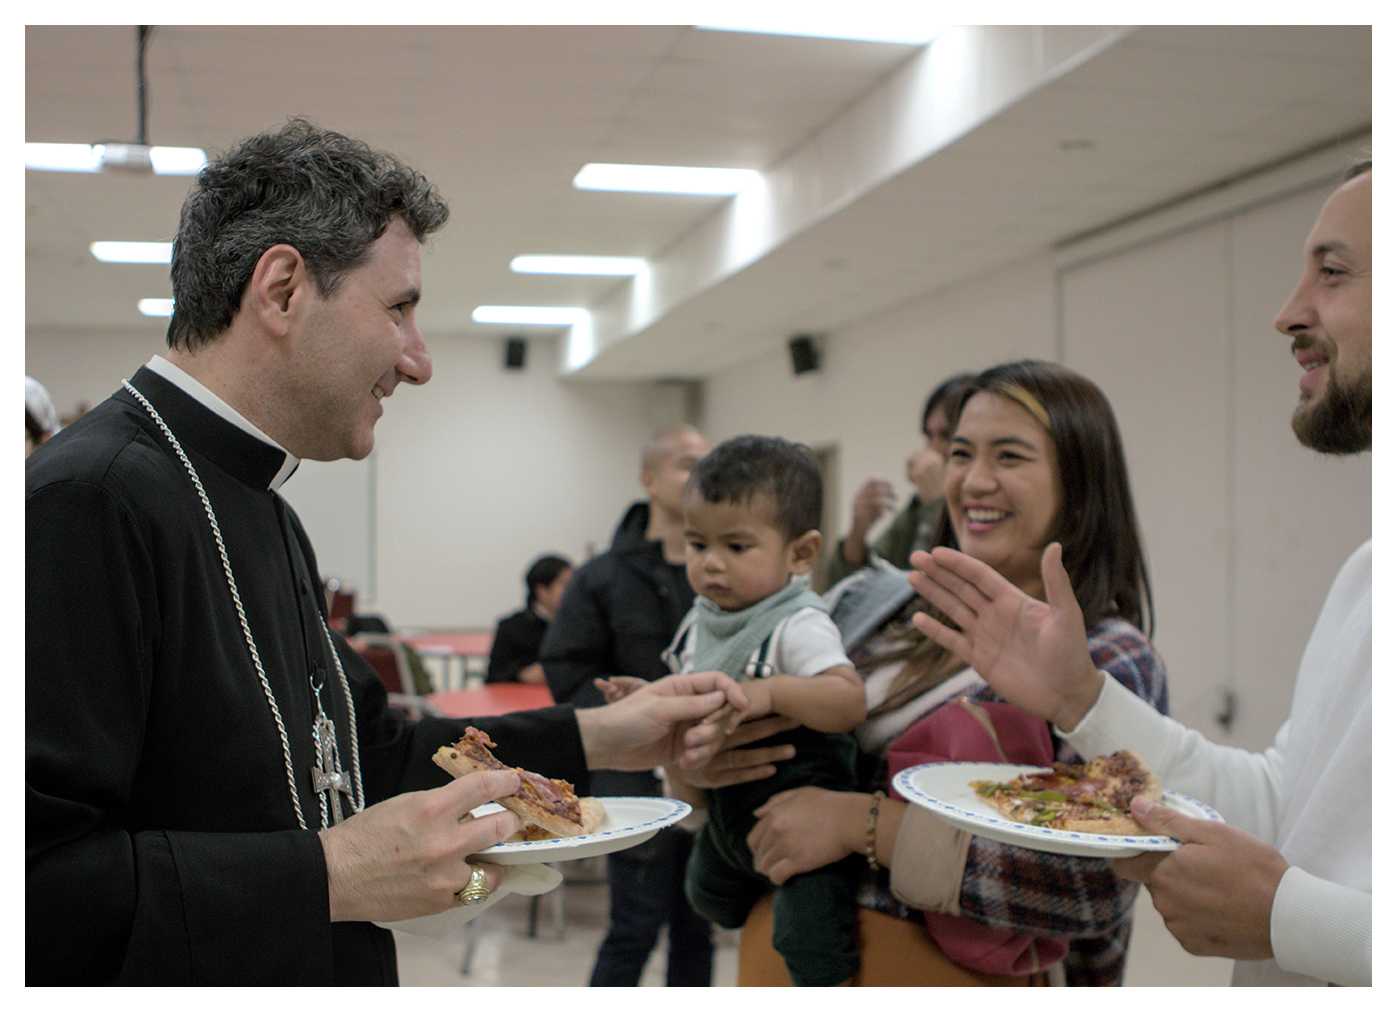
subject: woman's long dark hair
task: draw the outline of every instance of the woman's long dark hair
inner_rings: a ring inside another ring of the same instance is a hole
[[[1032,359],[996,366],[975,376],[948,410],[954,427],[966,402],[977,393],[992,393],[1019,404],[1039,421],[1049,433],[1057,465],[1062,502],[1046,544],[1057,540],[1063,547],[1063,559],[1088,629],[1106,617],[1120,617],[1150,635],[1153,629],[1153,609],[1148,570],[1130,489],[1122,442],[1113,411],[1101,390],[1092,381],[1058,364]],[[960,660],[927,638],[909,647],[871,659],[864,665],[906,661],[887,702],[874,711],[894,709],[962,668]],[[932,544],[959,548],[948,511],[944,510],[932,537]]]

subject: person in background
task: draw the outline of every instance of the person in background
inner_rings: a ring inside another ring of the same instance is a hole
[[[1262,754],[1217,744],[1143,706],[1102,674],[1084,646],[1079,581],[1062,569],[1063,550],[1050,545],[1041,562],[1046,598],[1030,599],[977,561],[943,549],[914,557],[913,584],[957,627],[923,616],[921,630],[978,670],[1003,697],[1049,720],[1078,749],[1090,756],[1128,747],[1138,750],[1168,788],[1209,803],[1226,822],[1207,822],[1137,799],[1133,814],[1148,829],[1181,841],[1177,851],[1118,861],[1119,872],[1146,885],[1166,925],[1189,953],[1236,959],[1233,982],[1238,985],[1372,985],[1372,540],[1354,552],[1336,575],[1300,662],[1289,716]],[[1301,279],[1274,321],[1303,372],[1292,428],[1302,444],[1325,454],[1348,455],[1372,451],[1372,169],[1367,161],[1355,167],[1324,205],[1304,247]]]
[[[647,499],[631,505],[618,525],[609,550],[584,563],[573,575],[544,638],[540,656],[554,700],[588,707],[606,702],[597,682],[621,677],[652,681],[669,673],[663,655],[695,597],[686,576],[683,525],[683,489],[693,467],[710,450],[707,440],[691,425],[678,425],[661,430],[647,440],[640,457],[640,482]],[[676,826],[663,829],[647,843],[607,857],[610,898],[609,924],[590,977],[591,986],[636,986],[663,927],[669,936],[666,981],[669,986],[710,986],[713,955],[712,926],[694,912],[683,892],[683,877],[694,836],[688,829]],[[660,796],[662,784],[652,771],[634,773],[606,772],[593,777],[593,794],[619,796]]]
[[[466,722],[432,717],[406,722],[367,663],[327,625],[328,608],[310,539],[279,490],[302,459],[364,459],[391,394],[431,379],[432,360],[414,318],[422,292],[420,244],[444,225],[449,212],[433,185],[393,157],[340,134],[295,120],[237,145],[203,168],[182,208],[170,265],[175,301],[164,354],[154,356],[112,395],[25,460],[25,600],[26,982],[30,984],[393,984],[398,978],[392,933],[379,925],[479,903],[500,885],[503,868],[468,859],[519,828],[512,812],[463,819],[469,811],[520,789],[517,773],[496,770],[448,780],[430,756],[462,735]],[[496,741],[501,762],[571,781],[587,794],[589,767],[646,770],[686,752],[683,730],[727,702],[746,705],[740,687],[723,676],[677,676],[644,687],[613,705],[586,710],[558,706],[472,721]]]
[[[840,791],[855,789],[856,744],[849,734],[865,717],[863,684],[844,651],[823,600],[808,588],[807,577],[821,550],[822,482],[818,462],[810,448],[775,437],[743,436],[725,441],[698,462],[684,493],[688,578],[698,596],[669,650],[674,671],[722,671],[742,683],[750,704],[744,717],[786,716],[802,725],[766,745],[788,742],[797,747],[795,757],[779,765],[773,777],[708,791],[703,798],[681,790],[679,795],[708,813],[689,862],[685,889],[696,910],[724,928],[740,929],[756,902],[772,889],[772,881],[756,869],[746,841],[756,822],[755,812],[777,792],[804,786]],[[772,939],[796,984],[810,987],[849,984],[858,967],[855,913],[861,862],[854,857],[787,878],[775,892]]]
[[[59,425],[57,413],[47,389],[35,379],[25,375],[25,454],[26,458],[41,444],[58,431]]]
[[[831,615],[864,682],[869,717],[853,732],[860,749],[860,788],[838,791],[803,786],[779,793],[755,811],[759,821],[748,838],[758,869],[775,883],[856,855],[867,865],[859,898],[860,986],[1028,985],[1055,982],[1094,987],[1121,984],[1137,886],[1114,875],[1107,860],[1037,852],[972,835],[895,795],[890,777],[908,766],[944,761],[1005,762],[1042,766],[1078,758],[1071,745],[1052,735],[1046,722],[1001,701],[975,668],[913,628],[914,617],[926,608],[902,571],[866,566],[825,594]],[[1095,383],[1057,364],[1029,360],[995,367],[975,376],[949,410],[954,427],[946,468],[946,510],[933,536],[934,544],[957,546],[1033,598],[1043,595],[1038,562],[1051,539],[1064,543],[1090,629],[1089,648],[1095,663],[1150,709],[1167,707],[1166,669],[1147,636],[1152,624],[1149,581],[1118,428],[1110,404]],[[761,903],[742,932],[738,985],[785,983],[783,969],[764,948],[771,907]],[[728,750],[703,772],[722,770],[736,750]],[[757,774],[751,750],[742,749],[744,767]],[[676,778],[694,783],[692,770]]]
[[[545,684],[544,670],[538,659],[540,650],[548,625],[556,611],[573,570],[571,562],[562,556],[546,555],[533,562],[525,574],[526,595],[524,608],[503,618],[498,622],[492,642],[486,675],[486,683],[515,682],[527,684]]]
[[[927,547],[945,504],[941,490],[950,433],[948,406],[955,404],[972,374],[964,373],[946,379],[930,393],[923,407],[921,426],[925,442],[907,459],[907,477],[916,492],[873,544],[866,542],[868,532],[895,504],[895,494],[890,481],[877,475],[869,478],[854,496],[850,529],[821,559],[812,578],[813,589],[823,592],[861,567],[878,565],[880,560],[897,569],[908,570],[911,551]]]

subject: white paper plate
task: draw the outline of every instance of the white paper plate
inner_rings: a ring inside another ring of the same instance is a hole
[[[562,883],[563,878],[560,872],[547,864],[515,865],[504,870],[504,879],[484,902],[468,906],[456,905],[438,914],[391,922],[377,922],[379,926],[412,934],[440,939],[463,926],[507,896],[516,894],[535,896],[552,890]]]
[[[600,797],[606,814],[595,832],[576,837],[504,843],[481,851],[472,857],[502,865],[548,863],[573,860],[611,853],[643,843],[662,828],[678,822],[691,812],[690,805],[673,799],[646,797]],[[476,809],[474,814],[483,816],[502,809],[497,804],[489,803]]]
[[[922,765],[903,770],[893,778],[893,785],[904,798],[975,834],[1004,843],[1058,854],[1107,858],[1131,857],[1145,851],[1169,851],[1177,848],[1178,842],[1167,836],[1134,836],[1072,832],[1015,822],[1002,815],[993,805],[978,796],[969,783],[977,780],[1008,781],[1023,773],[1043,771],[1043,767],[1007,764],[954,762]],[[1221,816],[1211,808],[1186,796],[1165,790],[1164,804],[1190,817],[1222,822]]]

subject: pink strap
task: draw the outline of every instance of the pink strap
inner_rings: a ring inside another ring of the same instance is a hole
[[[963,698],[938,708],[914,724],[888,748],[889,775],[913,766],[931,762],[999,762],[1049,767],[1056,756],[1048,723],[1008,703],[992,702],[977,704]],[[1065,958],[1068,942],[991,928],[961,917],[940,913],[925,913],[928,931],[942,951],[957,963],[985,973],[1019,975],[1037,972]]]

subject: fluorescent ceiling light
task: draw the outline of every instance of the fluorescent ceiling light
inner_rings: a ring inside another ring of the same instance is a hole
[[[925,45],[952,26],[900,12],[884,21],[866,16],[851,15],[845,19],[810,17],[808,11],[802,9],[798,24],[788,17],[756,16],[726,24],[707,24],[694,26],[700,29],[891,43]]]
[[[514,258],[510,264],[511,270],[522,273],[589,275],[630,276],[640,272],[646,263],[642,258],[607,256],[522,255]]]
[[[175,301],[171,298],[143,298],[138,301],[137,308],[142,315],[153,317],[168,317],[172,315]]]
[[[148,155],[151,171],[160,175],[196,175],[207,162],[205,152],[198,148],[130,145],[31,143],[25,142],[25,168],[38,171],[99,172],[105,167],[130,171],[144,171],[144,158]]]
[[[472,312],[472,319],[479,323],[552,326],[570,326],[590,319],[590,313],[584,309],[567,307],[489,306],[479,306]]]
[[[635,165],[607,163],[589,163],[582,168],[573,180],[574,186],[581,189],[710,195],[734,195],[760,177],[760,173],[746,169]]]
[[[155,146],[150,149],[152,165],[155,173],[162,175],[197,175],[207,163],[207,158],[202,148]]]
[[[114,263],[170,264],[172,246],[171,242],[144,242],[98,241],[90,244],[90,251],[96,259],[103,262]]]
[[[95,172],[100,169],[100,156],[94,150],[92,145],[78,144],[32,143],[24,143],[26,169],[45,171]]]

